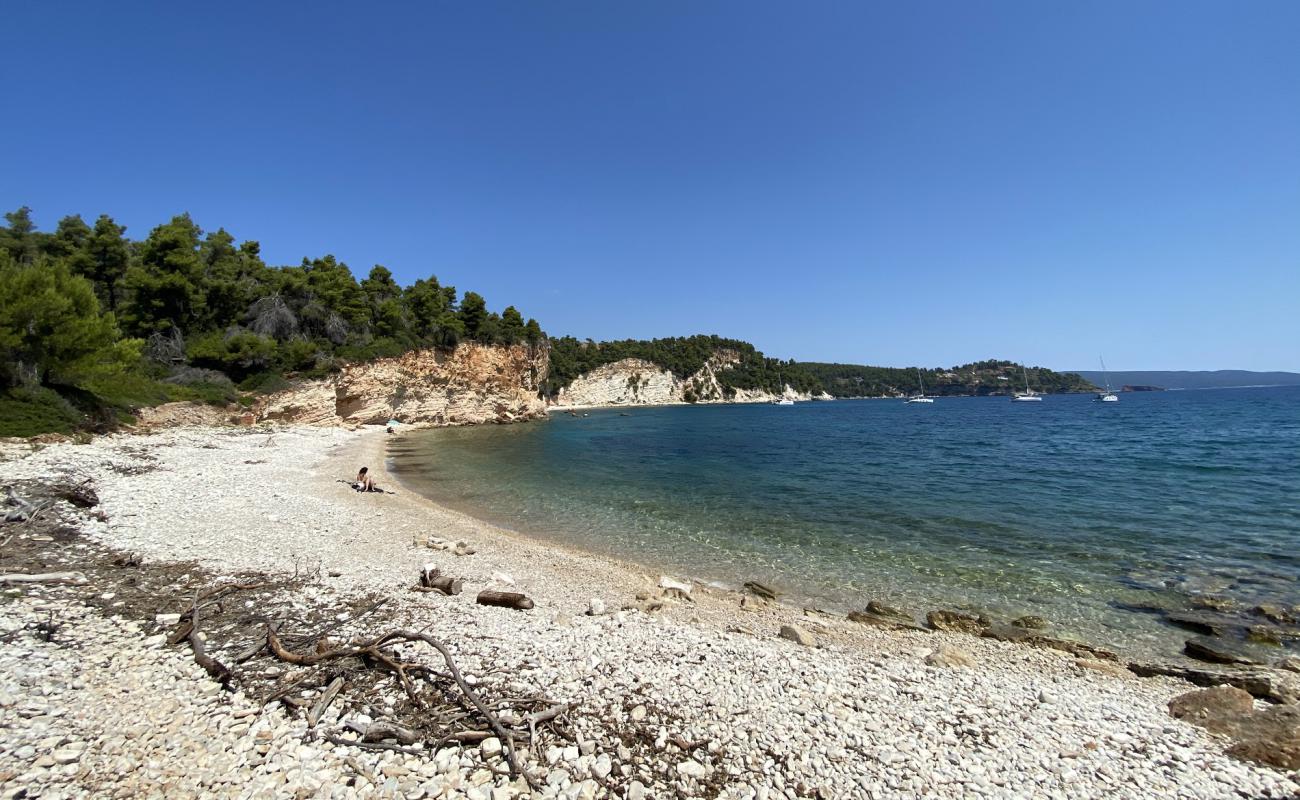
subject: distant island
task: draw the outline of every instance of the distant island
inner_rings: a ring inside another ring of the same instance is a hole
[[[1300,373],[1278,371],[1262,372],[1242,370],[1217,370],[1213,371],[1109,371],[1109,379],[1111,386],[1123,386],[1125,391],[1143,391],[1155,389],[1197,389],[1263,386],[1300,385]],[[1103,384],[1107,376],[1102,371],[1080,370],[1075,372],[1092,383]]]

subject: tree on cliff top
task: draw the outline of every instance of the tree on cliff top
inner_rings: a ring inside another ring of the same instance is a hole
[[[462,341],[542,343],[541,327],[512,308],[500,315],[489,311],[484,297],[469,291],[458,305],[456,291],[431,276],[402,289],[387,268],[377,264],[361,282],[334,255],[303,259],[300,264],[276,268],[264,264],[257,241],[237,242],[223,227],[208,234],[186,213],[152,229],[143,241],[128,241],[124,228],[102,214],[91,227],[79,216],[64,217],[51,234],[37,231],[29,208],[8,212],[0,229],[0,251],[6,259],[6,318],[0,321],[8,381],[33,375],[34,364],[67,366],[89,325],[109,346],[125,335],[148,341],[147,355],[135,365],[135,388],[149,384],[156,388],[131,394],[156,401],[193,395],[224,401],[234,396],[229,381],[194,367],[223,371],[252,390],[283,382],[285,373],[309,376],[322,375],[344,363],[398,354],[417,347],[451,347]],[[67,294],[67,307],[49,308],[51,318],[68,322],[50,337],[45,353],[26,331],[41,321],[31,317],[31,301],[12,292],[34,292],[48,305],[50,298],[31,282],[40,280]],[[38,267],[46,272],[16,273],[19,267]],[[97,312],[88,311],[86,289]]]

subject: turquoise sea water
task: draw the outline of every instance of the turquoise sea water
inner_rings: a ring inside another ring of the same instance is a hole
[[[1059,630],[1132,652],[1174,654],[1188,634],[1127,607],[1150,603],[1178,606],[1197,593],[1227,594],[1249,606],[1259,602],[1300,603],[1300,387],[1124,394],[1119,404],[1093,403],[1090,396],[1052,396],[1037,404],[1016,404],[1004,398],[951,398],[916,406],[893,400],[596,410],[580,418],[561,413],[539,423],[415,432],[391,443],[390,466],[406,486],[444,504],[522,532],[725,585],[758,579],[818,607],[859,608],[872,598],[914,608],[957,607],[985,611],[1003,619],[1034,612],[1055,622]]]

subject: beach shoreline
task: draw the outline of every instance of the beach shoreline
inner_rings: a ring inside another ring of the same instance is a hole
[[[11,480],[93,479],[105,520],[87,519],[81,532],[98,545],[158,563],[193,562],[219,576],[254,570],[272,575],[307,574],[313,597],[389,596],[392,618],[456,643],[460,657],[477,672],[514,662],[526,665],[512,680],[534,692],[573,704],[587,745],[534,756],[541,796],[692,797],[824,797],[1101,796],[1286,797],[1300,789],[1285,773],[1242,763],[1223,754],[1227,741],[1169,717],[1164,704],[1193,687],[1169,678],[1136,679],[1081,665],[1077,656],[957,633],[884,629],[704,585],[688,586],[689,600],[664,590],[662,576],[633,564],[533,539],[438,505],[399,484],[386,470],[384,431],[283,427],[258,429],[181,428],[34,448],[6,446],[3,453]],[[465,746],[455,769],[440,772],[418,796],[516,797],[526,790],[481,768],[478,748]],[[316,748],[335,771],[350,757],[379,777],[387,764],[398,763],[396,790],[418,758],[337,746]],[[465,592],[451,598],[408,591],[426,566],[464,580]],[[38,787],[58,774],[24,762],[7,729],[0,767]],[[523,592],[536,606],[523,612],[474,604],[482,589]],[[358,781],[302,796],[381,796],[386,782]],[[344,484],[362,465],[397,494],[361,494]],[[250,773],[274,795],[297,793],[290,780],[256,765]],[[273,746],[289,748],[301,729],[274,725]],[[211,735],[235,748],[247,731],[213,730]],[[52,784],[76,796],[79,785],[71,778]],[[90,731],[85,736],[91,756],[101,744]]]

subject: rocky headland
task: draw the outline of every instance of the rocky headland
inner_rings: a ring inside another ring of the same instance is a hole
[[[740,389],[728,393],[718,379],[718,375],[741,361],[738,353],[724,349],[718,351],[696,372],[682,379],[667,369],[644,359],[628,358],[607,364],[580,375],[567,386],[560,389],[552,405],[558,407],[597,407],[643,405],[669,405],[693,403],[763,403],[786,399],[798,401],[833,399],[828,395],[796,391],[787,385],[782,393]]]

